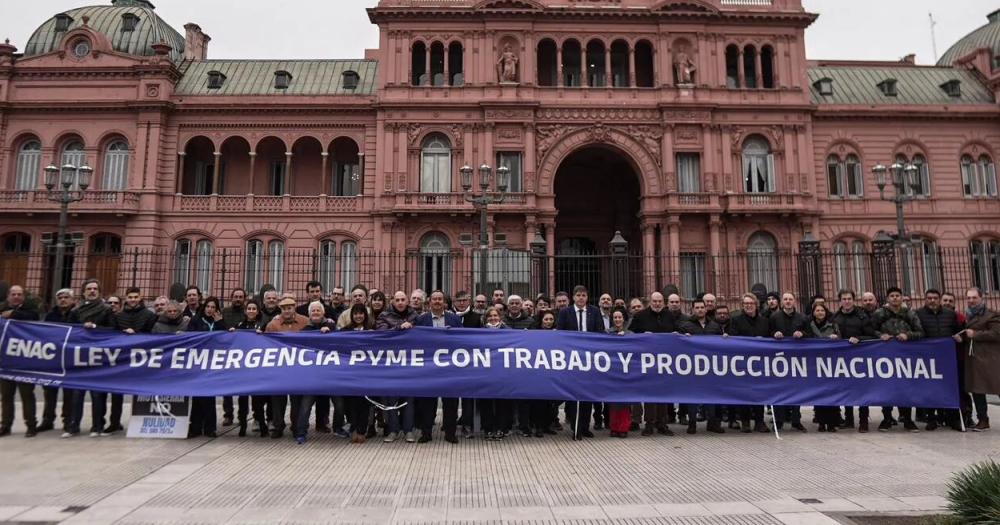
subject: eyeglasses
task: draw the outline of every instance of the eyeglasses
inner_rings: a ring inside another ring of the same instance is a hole
[[[120,301],[108,301],[108,304],[115,305],[120,304]]]

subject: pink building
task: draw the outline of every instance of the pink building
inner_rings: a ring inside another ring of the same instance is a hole
[[[1000,215],[994,159],[1000,151],[1000,11],[990,14],[988,24],[955,44],[935,67],[903,62],[810,61],[805,55],[804,30],[817,18],[793,0],[382,0],[367,12],[380,31],[380,46],[353,60],[212,60],[208,35],[191,22],[179,33],[145,0],[112,0],[111,5],[76,8],[44,21],[19,52],[14,43],[0,46],[0,279],[50,291],[50,258],[40,255],[55,235],[58,207],[45,197],[45,166],[90,164],[95,174],[83,201],[71,205],[70,229],[77,246],[67,261],[66,284],[94,275],[119,288],[134,281],[155,295],[174,283],[196,283],[216,293],[271,284],[298,292],[311,277],[329,284],[363,281],[378,285],[468,288],[477,279],[478,211],[464,199],[459,167],[506,166],[511,174],[505,202],[491,206],[488,226],[492,261],[488,281],[516,289],[553,291],[574,280],[607,287],[607,259],[573,254],[607,251],[616,231],[628,242],[629,293],[676,284],[686,296],[710,288],[730,296],[759,283],[772,290],[802,285],[802,248],[821,250],[817,290],[878,288],[878,232],[896,232],[895,204],[881,200],[871,169],[875,164],[913,163],[918,173],[905,208],[907,228],[917,241],[891,263],[915,292],[926,286],[957,288],[973,282],[1000,291]],[[549,257],[528,257],[532,242]]]

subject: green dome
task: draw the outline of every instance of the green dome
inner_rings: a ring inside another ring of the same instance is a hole
[[[938,66],[951,66],[958,59],[979,48],[987,48],[992,50],[993,57],[1000,55],[1000,9],[987,15],[988,23],[972,32],[958,41],[947,51],[942,56],[938,62]]]
[[[178,63],[182,58],[184,47],[184,37],[155,14],[153,4],[145,0],[112,0],[111,5],[88,6],[74,9],[55,15],[40,26],[29,39],[24,50],[24,56],[33,56],[51,52],[58,49],[66,32],[83,26],[83,18],[88,17],[88,27],[107,36],[115,51],[140,56],[152,56],[156,54],[151,46],[156,43],[165,42],[173,48],[170,54],[171,59]],[[134,30],[125,31],[126,18],[133,18],[135,22]],[[69,16],[67,28],[60,28],[60,19]]]

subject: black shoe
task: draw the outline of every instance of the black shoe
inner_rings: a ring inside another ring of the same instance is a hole
[[[892,429],[893,424],[891,420],[883,420],[878,427],[878,431],[881,432],[888,432]]]
[[[533,435],[534,435],[535,438],[543,438],[544,436],[545,435],[543,431],[539,430],[537,431],[535,431]]]
[[[654,427],[650,424],[647,423],[644,429],[642,430],[641,435],[644,436],[652,436],[655,431]]]
[[[523,428],[518,430],[521,437],[531,437],[532,433],[530,429]]]
[[[863,419],[859,421],[858,426],[858,432],[861,433],[868,433],[869,431],[869,422],[867,419]]]
[[[823,433],[827,432],[827,426],[824,424],[820,423],[817,430],[818,432]]]
[[[327,425],[318,425],[315,429],[317,433],[322,433],[327,434],[332,433],[332,428]]]
[[[828,433],[834,433],[838,432],[838,427],[835,425],[829,425],[828,428]]]
[[[54,429],[54,425],[53,422],[43,422],[36,428],[36,432],[39,433],[49,431]]]
[[[576,435],[572,436],[572,438],[573,441],[582,441],[583,439],[583,437],[581,436]]]
[[[454,432],[450,432],[445,434],[445,441],[449,443],[456,444],[458,443],[458,439],[455,433]]]
[[[726,430],[722,427],[721,423],[711,423],[707,426],[707,430],[709,433],[724,434]]]
[[[273,439],[279,439],[283,437],[283,429],[275,429],[270,431],[270,437]]]
[[[233,416],[229,415],[231,416],[224,416],[222,423],[223,426],[232,426],[234,422]]]
[[[595,423],[593,427],[593,430],[597,431],[604,430],[604,425],[601,423]]]
[[[938,423],[934,420],[931,420],[926,423],[925,431],[934,431],[939,427]]]
[[[210,438],[214,438],[218,437],[216,432],[214,431],[204,432],[204,436]]]
[[[792,423],[792,428],[802,433],[806,433],[807,429],[800,423],[802,422],[795,422],[797,423]]]
[[[657,429],[657,433],[662,435],[669,436],[673,436],[675,435],[673,431],[668,428],[670,427],[664,426]]]
[[[755,422],[753,430],[758,433],[768,433],[771,431],[768,427],[766,423],[761,421],[759,422]]]
[[[557,435],[558,433],[557,431],[550,428],[546,428],[541,431],[541,432],[548,435]]]
[[[100,433],[105,434],[112,434],[116,432],[123,431],[123,427],[119,424],[112,424],[107,427]]]
[[[596,436],[589,430],[585,430],[581,432],[580,433],[581,436],[587,438],[593,438]]]
[[[915,423],[911,420],[905,420],[903,423],[904,429],[910,432],[915,432],[913,433],[919,432],[919,429]]]
[[[688,424],[686,433],[690,435],[698,434],[697,433],[697,426],[695,422],[693,422]]]
[[[683,415],[679,417],[678,423],[682,425],[686,425],[689,424],[688,416],[684,415]]]
[[[188,435],[189,439],[193,438],[197,438],[202,436],[202,432],[194,430],[189,430]],[[93,436],[93,433],[90,434]]]
[[[24,434],[25,438],[32,438],[37,436],[37,427],[29,427]]]
[[[630,431],[638,431],[640,428],[640,424],[635,422],[632,422],[630,425]]]
[[[239,427],[239,434],[238,432],[239,437],[246,437],[247,431],[247,422],[245,421],[241,421]]]
[[[432,436],[428,433],[422,433],[420,437],[417,442],[420,443],[427,443],[432,441]]]
[[[268,426],[262,421],[257,422],[257,427],[256,431],[259,433],[259,437],[264,438],[268,437],[269,433]]]

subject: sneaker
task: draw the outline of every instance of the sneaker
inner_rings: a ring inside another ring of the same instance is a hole
[[[981,418],[979,421],[972,429],[973,432],[982,432],[990,430],[989,418]]]
[[[63,432],[60,436],[61,439],[66,439],[70,438],[75,437],[80,433],[78,432],[70,432],[66,431],[68,432]]]
[[[306,436],[299,436],[295,438],[296,443],[300,445],[302,445],[306,443]]]
[[[396,441],[400,434],[391,432],[383,439],[384,444],[385,443],[392,443]]]
[[[93,431],[89,433],[89,437],[93,438],[100,437],[101,435],[101,433],[99,432]]]
[[[352,436],[346,431],[342,428],[337,430],[333,433],[338,437],[346,439]]]
[[[878,427],[878,431],[881,432],[889,432],[891,429],[893,424],[892,421],[887,419],[888,420],[883,420]]]
[[[925,431],[935,431],[939,426],[937,422],[933,420],[929,421],[928,421],[925,427]]]
[[[911,432],[915,433],[920,431],[914,421],[910,420],[905,420],[903,423],[904,429],[910,432]]]
[[[405,434],[405,441],[408,443],[414,443],[418,440],[417,439],[414,432],[410,431]]]
[[[655,433],[655,429],[652,425],[647,423],[644,429],[642,430],[641,435],[644,436],[651,436]]]

